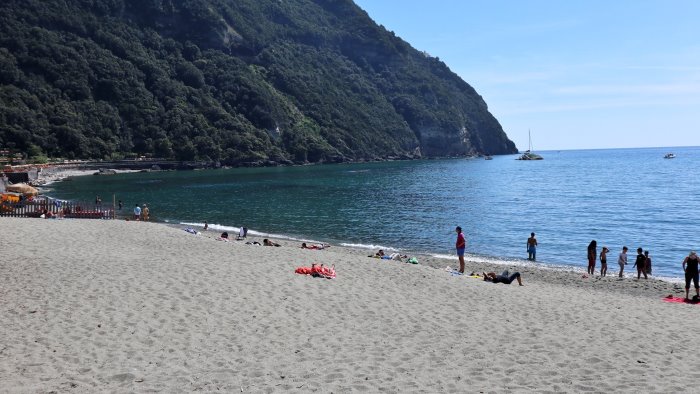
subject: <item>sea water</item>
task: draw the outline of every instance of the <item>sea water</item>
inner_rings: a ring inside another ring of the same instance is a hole
[[[700,147],[675,148],[623,149],[538,152],[545,158],[541,161],[515,161],[516,155],[496,156],[492,160],[474,159],[426,160],[266,168],[250,168],[120,174],[109,176],[86,176],[54,184],[48,194],[57,198],[91,201],[99,194],[104,201],[122,200],[125,215],[137,204],[148,203],[152,217],[158,220],[195,226],[208,222],[211,230],[232,232],[245,225],[253,235],[269,235],[375,249],[379,248],[454,257],[455,227],[460,225],[466,234],[470,259],[525,265],[527,237],[534,231],[538,240],[537,258],[538,264],[585,268],[588,243],[597,240],[598,253],[603,246],[609,247],[608,266],[612,275],[618,270],[617,257],[623,245],[630,249],[627,271],[631,273],[637,246],[650,251],[655,276],[674,278],[682,276],[681,262],[691,249],[700,249]],[[675,152],[676,159],[663,159],[667,152]]]

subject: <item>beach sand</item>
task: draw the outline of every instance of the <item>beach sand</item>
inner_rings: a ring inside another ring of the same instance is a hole
[[[54,183],[67,180],[74,177],[94,175],[99,170],[95,169],[81,169],[77,167],[46,167],[40,172],[37,180],[32,183],[41,187],[47,187]],[[123,173],[138,172],[138,170],[119,170],[111,169],[116,173]]]
[[[422,257],[419,266],[369,258],[366,251],[334,247],[324,250],[303,250],[289,240],[278,248],[215,240],[216,232],[197,235],[157,223],[122,221],[0,218],[0,319],[0,392],[284,392],[585,392],[693,392],[700,378],[695,347],[699,306],[662,302],[664,295],[678,293],[678,285],[655,281],[582,278],[580,273],[520,268],[526,286],[491,284],[477,279],[450,275],[443,267],[456,262]],[[338,278],[330,280],[295,274],[293,269],[313,263],[335,264]],[[468,261],[467,270],[489,269]]]

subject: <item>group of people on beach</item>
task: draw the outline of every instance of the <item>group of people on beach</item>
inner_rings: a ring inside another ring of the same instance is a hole
[[[601,265],[601,276],[603,277],[607,276],[607,255],[610,250],[604,245],[599,255],[597,252],[597,241],[593,240],[589,243],[587,252],[588,264],[587,273],[591,275],[595,275],[595,269],[597,257],[599,258]],[[648,276],[652,274],[652,260],[647,249],[645,252],[640,246],[637,250],[637,254],[633,268],[637,268],[637,279],[640,279],[642,275],[647,280]],[[623,278],[624,269],[628,262],[627,252],[629,250],[627,246],[623,246],[621,252],[618,256],[618,264],[620,269],[618,275],[619,278]]]
[[[700,259],[695,251],[691,251],[682,263],[685,279],[685,284],[686,300],[688,300],[691,281],[696,291],[695,300],[700,299],[700,291],[699,280],[700,272],[699,267]],[[596,260],[600,259],[601,267],[600,273],[601,277],[607,276],[607,256],[610,251],[605,245],[598,255],[597,250],[597,240],[592,240],[588,246],[587,254],[588,262],[587,272],[590,276],[595,274]],[[642,275],[646,280],[652,273],[652,260],[649,255],[649,251],[639,247],[637,253],[633,266],[637,271],[637,280],[641,279]],[[623,246],[621,251],[618,256],[618,260],[619,270],[618,277],[623,279],[624,269],[628,262],[627,252],[629,250],[627,246]],[[534,231],[527,241],[528,260],[535,261],[536,257],[536,252],[537,242]],[[458,235],[457,245],[461,243]],[[461,233],[461,228],[458,227],[458,234]],[[460,250],[458,245],[458,254],[460,254]]]
[[[700,259],[695,251],[691,251],[689,255],[683,260],[682,266],[685,276],[685,283],[686,299],[688,299],[691,281],[696,289],[695,300],[700,299]],[[607,258],[610,251],[605,245],[598,254],[596,239],[589,243],[587,250],[588,265],[587,270],[587,275],[595,275],[596,261],[600,260],[601,265],[600,272],[601,277],[606,277],[608,269]],[[652,273],[652,260],[648,251],[639,246],[633,267],[637,269],[637,280],[641,279],[642,275],[646,280]],[[463,274],[465,269],[464,256],[466,245],[466,241],[461,227],[457,226],[455,230],[457,234],[455,246],[459,262],[458,274]],[[484,273],[484,279],[496,283],[510,283],[517,279],[518,283],[522,285],[520,274],[516,273],[510,275],[506,272],[500,275],[493,273]],[[538,242],[533,231],[525,243],[529,261],[536,261],[536,253]],[[623,279],[625,267],[628,263],[628,246],[623,246],[617,260],[619,267],[618,277]]]
[[[143,204],[143,208],[141,208],[137,203],[133,211],[134,215],[134,220],[148,221],[150,218],[150,210],[147,205],[148,204]]]
[[[133,210],[133,214],[132,219],[136,221],[150,221],[150,210],[147,204],[145,203],[140,207],[139,204],[135,204],[135,206]],[[124,203],[120,200],[118,200],[117,207],[119,211],[122,211]],[[95,204],[98,206],[103,202],[98,194],[95,200]],[[128,215],[127,218],[128,221]]]
[[[607,256],[610,250],[604,245],[599,255],[597,251],[597,241],[593,240],[588,244],[587,255],[588,263],[587,274],[591,275],[595,275],[596,262],[599,258],[601,265],[600,277],[606,277],[608,268],[607,265]],[[644,251],[641,247],[637,249],[637,254],[633,268],[637,269],[638,280],[643,275],[646,280],[648,276],[652,274],[652,260],[649,256],[649,250]],[[532,261],[536,261],[536,249],[538,244],[533,231],[527,241],[526,245],[528,256],[528,260]],[[623,277],[624,269],[628,262],[627,253],[629,249],[624,245],[618,257],[618,264],[620,268],[618,275],[621,279]]]

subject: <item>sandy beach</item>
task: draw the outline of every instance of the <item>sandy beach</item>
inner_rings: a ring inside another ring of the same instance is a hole
[[[694,346],[700,306],[662,302],[664,295],[681,295],[679,286],[662,281],[582,277],[581,273],[521,268],[525,286],[494,284],[471,278],[451,275],[443,269],[457,262],[419,256],[419,265],[367,258],[368,251],[334,247],[324,250],[302,250],[297,243],[281,241],[282,247],[267,247],[215,240],[219,233],[190,234],[178,228],[155,223],[94,220],[58,220],[1,218],[0,269],[0,337],[0,392],[20,393],[51,392],[428,392],[693,392],[700,378]],[[313,263],[335,264],[337,277],[331,280],[295,274],[293,269]],[[503,270],[467,261],[467,271]]]
[[[48,186],[56,182],[63,181],[73,177],[94,175],[99,170],[93,169],[83,169],[76,167],[50,167],[42,169],[39,173],[38,179],[34,183],[39,186]],[[119,173],[138,172],[138,170],[110,170]]]

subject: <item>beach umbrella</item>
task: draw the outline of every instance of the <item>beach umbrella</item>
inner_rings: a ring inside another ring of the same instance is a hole
[[[21,194],[28,195],[37,195],[39,191],[35,188],[25,183],[17,183],[19,184],[14,184],[6,186],[6,190],[10,192],[23,193]]]

